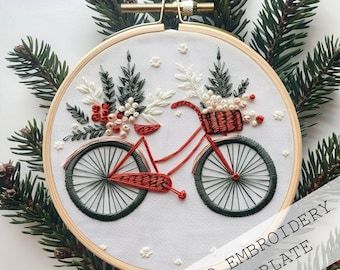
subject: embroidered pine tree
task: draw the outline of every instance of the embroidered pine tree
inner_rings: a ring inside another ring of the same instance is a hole
[[[99,72],[102,84],[103,91],[104,97],[104,102],[108,104],[109,106],[109,112],[112,113],[116,111],[116,102],[114,86],[112,75],[111,77],[107,71],[105,71],[101,66],[101,68],[100,72]]]
[[[218,49],[217,55],[216,59],[218,60],[214,63],[214,70],[210,70],[210,72],[213,77],[208,78],[211,85],[206,85],[206,89],[213,91],[215,95],[218,95],[224,98],[227,98],[233,95],[236,97],[242,96],[246,91],[249,84],[249,79],[242,80],[238,87],[238,89],[233,91],[233,84],[230,82],[231,78],[229,71],[226,67],[225,61],[221,61],[221,56],[220,49]]]
[[[118,98],[119,103],[123,106],[128,103],[128,98],[133,98],[134,102],[140,104],[144,99],[144,91],[142,90],[145,83],[145,79],[141,79],[141,75],[140,72],[135,73],[136,65],[131,63],[131,55],[129,51],[127,53],[127,64],[125,67],[121,67],[124,76],[119,78],[121,84],[118,88],[120,96]],[[136,110],[140,113],[146,108],[143,106],[139,106]]]

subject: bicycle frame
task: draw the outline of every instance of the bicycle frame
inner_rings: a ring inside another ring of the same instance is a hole
[[[190,137],[187,141],[174,152],[160,159],[156,160],[154,159],[150,149],[149,145],[145,136],[141,136],[139,140],[134,144],[119,163],[113,168],[108,177],[111,178],[119,169],[124,163],[132,154],[143,143],[147,151],[148,156],[151,162],[156,173],[160,173],[157,166],[157,163],[165,162],[173,158],[183,151],[198,135],[201,130],[204,130],[201,125]],[[170,176],[180,169],[194,154],[206,139],[220,160],[227,171],[232,177],[236,182],[239,178],[239,174],[235,173],[233,169],[224,157],[222,153],[216,145],[214,141],[210,135],[206,133],[203,135],[195,146],[185,158],[177,165],[169,171],[166,175]]]

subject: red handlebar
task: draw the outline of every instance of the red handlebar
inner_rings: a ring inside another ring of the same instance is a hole
[[[194,104],[190,102],[185,100],[181,100],[181,101],[174,102],[171,106],[172,109],[175,109],[179,107],[184,106],[188,107],[192,109],[200,116],[201,114],[201,112],[199,108]]]

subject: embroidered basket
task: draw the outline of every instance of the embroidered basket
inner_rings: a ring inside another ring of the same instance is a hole
[[[218,111],[200,114],[200,120],[203,127],[206,133],[211,134],[221,134],[221,133],[225,135],[229,132],[241,131],[243,128],[242,116],[240,110],[234,110],[232,111]]]

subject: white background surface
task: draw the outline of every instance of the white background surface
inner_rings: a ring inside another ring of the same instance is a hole
[[[25,86],[18,83],[18,79],[11,70],[6,69],[7,62],[3,59],[9,51],[26,35],[31,35],[49,43],[58,55],[67,61],[71,68],[76,64],[83,55],[101,41],[103,36],[95,32],[97,28],[90,17],[92,13],[86,6],[85,1],[78,0],[71,1],[61,0],[57,2],[36,0],[26,1],[14,0],[10,1],[0,0],[0,114],[2,122],[0,133],[0,161],[6,161],[10,158],[14,160],[18,159],[9,152],[10,145],[7,141],[8,136],[25,125],[26,121],[33,118],[44,119],[45,110],[38,108],[39,101],[31,96]],[[52,269],[56,261],[47,258],[47,254],[43,251],[35,238],[21,234],[22,226],[10,225],[7,218],[0,217],[0,240],[2,244],[0,248],[0,257],[2,261],[1,269],[20,269],[29,267],[31,269]],[[314,47],[317,41],[322,40],[325,35],[335,34],[338,38],[340,34],[340,19],[336,12],[340,7],[340,0],[323,0],[320,4],[317,15],[311,26],[305,49],[310,50]],[[340,94],[334,94],[335,101],[323,107],[323,114],[319,119],[319,125],[309,130],[309,136],[304,142],[305,154],[308,147],[314,148],[316,140],[327,136],[334,130],[339,135],[340,127],[337,119],[340,115],[339,110]],[[251,19],[255,19],[262,1],[249,1],[247,17]],[[252,30],[252,23],[247,27]]]

